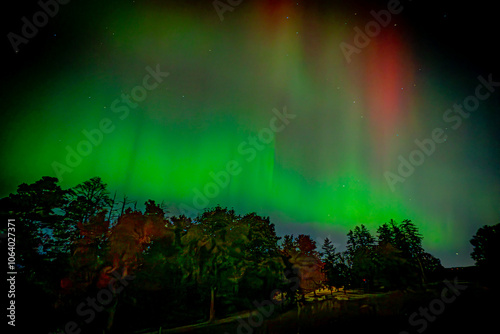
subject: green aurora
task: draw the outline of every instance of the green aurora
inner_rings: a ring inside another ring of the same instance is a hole
[[[185,213],[187,207],[227,206],[241,213],[254,212],[271,217],[279,233],[306,233],[321,241],[327,235],[339,245],[344,244],[346,232],[361,223],[372,229],[390,220],[413,219],[424,236],[424,248],[442,259],[444,265],[471,264],[469,240],[479,226],[499,222],[498,156],[487,153],[498,149],[488,115],[498,109],[498,98],[481,101],[477,111],[455,130],[442,118],[445,111],[475,91],[478,76],[489,74],[457,70],[456,65],[433,50],[415,46],[412,33],[390,25],[348,64],[338,44],[353,41],[353,27],[363,25],[369,17],[353,16],[345,23],[347,8],[321,13],[283,2],[271,10],[262,3],[243,4],[225,13],[222,23],[209,2],[204,6],[181,7],[154,2],[104,9],[87,22],[78,12],[87,10],[72,3],[65,7],[61,47],[53,38],[54,50],[36,64],[24,67],[4,93],[8,110],[2,136],[2,196],[14,191],[20,182],[32,183],[45,175],[58,176],[64,189],[99,175],[113,192],[143,202],[150,198],[168,204],[172,214]],[[397,173],[400,155],[407,159],[416,147],[415,140],[429,138],[435,127],[446,128],[446,138],[405,181],[390,189],[385,172]],[[108,133],[96,137],[90,153],[72,166],[68,165],[68,148],[77,151],[80,142],[88,140],[82,131],[92,131],[109,118]],[[141,90],[145,77],[157,68],[169,74],[152,90]],[[133,107],[122,100],[122,94],[139,96],[142,91],[148,94]],[[225,174],[229,162],[238,172],[217,184],[213,176]],[[276,115],[294,115],[284,121]],[[272,131],[271,123],[281,130]],[[199,192],[208,200],[200,200]]]

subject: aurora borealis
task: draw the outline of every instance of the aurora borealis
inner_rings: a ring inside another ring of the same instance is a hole
[[[369,12],[387,9],[387,1],[351,4],[284,1],[244,1],[223,14],[222,22],[211,1],[183,1],[71,2],[59,8],[59,12],[16,54],[5,37],[12,66],[2,87],[3,102],[1,196],[6,196],[22,182],[33,182],[45,175],[60,177],[63,189],[99,175],[119,197],[125,194],[141,203],[150,198],[168,204],[172,214],[180,214],[187,207],[223,205],[242,213],[255,211],[275,222],[278,234],[305,233],[320,241],[327,236],[339,245],[345,244],[345,233],[359,223],[373,229],[388,220],[412,219],[424,236],[424,248],[441,259],[445,266],[471,265],[469,239],[481,225],[498,223],[500,211],[499,87],[455,128],[442,115],[476,91],[479,76],[500,82],[500,72],[494,72],[492,47],[481,43],[492,36],[485,19],[464,20],[465,10],[401,2],[402,10],[348,62],[339,45],[353,42],[356,31],[374,18]],[[397,171],[401,156],[406,159],[417,147],[415,140],[429,139],[437,126],[445,130],[446,141],[436,144],[435,151],[403,182],[391,189],[384,174]],[[36,4],[11,14],[9,31],[21,32],[21,17],[39,10]],[[81,141],[91,142],[91,146],[80,145],[80,158],[68,163],[68,147],[77,153]],[[468,25],[451,37],[447,33],[468,21]],[[54,162],[67,167],[59,176],[54,168]],[[455,43],[472,39],[484,33],[468,45]],[[99,127],[102,134],[93,136],[88,134]],[[154,72],[169,73],[155,79]]]

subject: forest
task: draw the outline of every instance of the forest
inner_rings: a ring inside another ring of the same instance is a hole
[[[260,309],[262,314],[270,316],[295,309],[305,302],[306,295],[322,291],[347,293],[348,289],[368,293],[394,291],[414,291],[443,278],[445,270],[438,259],[424,250],[418,226],[409,219],[398,222],[391,220],[378,226],[374,235],[363,225],[355,226],[347,235],[346,251],[337,251],[333,241],[326,238],[320,246],[307,234],[278,236],[271,220],[256,213],[237,214],[234,210],[218,206],[206,209],[196,217],[172,216],[153,200],[148,200],[142,212],[125,197],[120,201],[108,191],[107,186],[98,176],[64,191],[54,177],[44,177],[34,183],[19,185],[17,192],[1,199],[0,204],[3,221],[14,217],[16,222],[16,244],[15,253],[19,304],[28,305],[19,312],[40,313],[47,321],[35,325],[39,331],[55,333],[137,332],[162,327],[166,329],[203,323],[209,323],[251,310]],[[473,258],[481,264],[488,262],[496,251],[487,240],[488,233],[498,236],[498,225],[492,230],[485,227],[471,242],[475,247]]]

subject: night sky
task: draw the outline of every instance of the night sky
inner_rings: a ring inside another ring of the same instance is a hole
[[[469,240],[480,226],[499,223],[500,213],[500,111],[500,80],[498,42],[498,11],[491,2],[401,1],[399,5],[385,1],[218,1],[216,10],[213,1],[156,1],[73,1],[48,8],[54,15],[36,15],[43,8],[35,1],[19,2],[3,13],[4,30],[3,55],[1,157],[0,196],[6,196],[22,182],[33,183],[45,175],[58,176],[64,189],[100,175],[111,191],[142,203],[150,198],[165,204],[172,214],[196,214],[198,210],[220,204],[242,214],[254,211],[274,221],[278,234],[310,234],[319,244],[328,236],[340,250],[344,249],[348,230],[362,223],[372,230],[390,220],[411,219],[421,230],[425,250],[440,258],[445,266],[471,265]],[[33,14],[39,25],[36,32],[22,25],[33,22]]]

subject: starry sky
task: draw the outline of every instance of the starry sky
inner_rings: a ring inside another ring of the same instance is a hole
[[[1,86],[2,110],[0,196],[6,196],[22,182],[32,183],[46,175],[59,177],[62,188],[68,188],[98,175],[107,183],[111,192],[143,202],[150,198],[165,205],[172,214],[196,215],[202,209],[220,204],[243,214],[254,211],[274,221],[278,234],[310,234],[319,244],[328,236],[343,251],[348,230],[362,223],[372,230],[390,220],[413,219],[424,236],[424,248],[441,259],[445,266],[471,265],[469,240],[480,226],[498,223],[500,216],[500,142],[499,129],[500,73],[497,63],[495,11],[486,1],[470,3],[411,1],[173,1],[73,1],[44,9],[35,1],[22,1],[4,13],[4,74]]]

